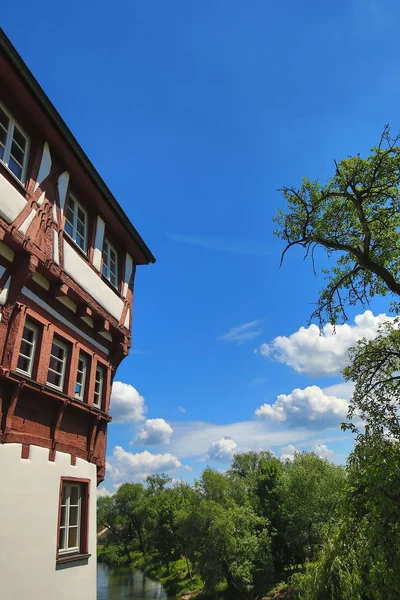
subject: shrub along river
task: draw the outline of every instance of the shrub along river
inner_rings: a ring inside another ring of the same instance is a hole
[[[166,600],[167,596],[160,583],[151,579],[140,571],[129,567],[122,567],[116,568],[110,567],[98,562],[97,569],[97,600]]]

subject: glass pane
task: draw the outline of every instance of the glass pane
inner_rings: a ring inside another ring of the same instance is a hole
[[[24,153],[14,141],[12,143],[11,149],[11,153],[14,159],[21,165],[23,165],[24,155]]]
[[[17,369],[21,370],[25,372],[29,373],[30,369],[30,361],[28,358],[21,356],[19,356],[17,367]]]
[[[28,341],[33,342],[34,336],[34,331],[31,329],[25,326],[23,334],[23,338]]]
[[[49,371],[47,379],[47,382],[57,387],[61,388],[61,375],[58,374],[51,371]]]
[[[81,235],[77,234],[76,238],[76,242],[83,251],[85,247],[85,243],[84,239]]]
[[[0,107],[0,122],[4,127],[7,131],[9,127],[9,119],[3,110]]]
[[[68,222],[70,221],[66,221],[65,224],[65,230],[66,232],[69,236],[73,237],[73,226]]]
[[[115,276],[116,275],[111,273],[110,278],[110,282],[116,287],[117,285],[117,281]]]
[[[51,356],[50,359],[49,369],[50,369],[56,372],[57,373],[62,373],[62,367],[63,363],[58,359],[55,359],[57,358]]]
[[[85,214],[79,206],[78,207],[78,211],[77,216],[78,220],[82,222],[84,224],[86,221],[86,216]]]
[[[4,149],[2,145],[1,144],[0,142],[0,159],[3,159],[4,153]]]
[[[26,140],[22,133],[15,127],[14,128],[13,139],[16,141],[23,151],[26,147]]]
[[[56,357],[60,360],[62,360],[64,357],[64,349],[53,342],[52,347],[51,354],[55,357]]]
[[[76,507],[71,507],[69,515],[69,526],[77,526],[78,524],[78,506],[74,506]]]
[[[74,220],[75,204],[73,200],[70,197],[69,199],[66,210],[66,218],[68,218],[73,224]]]
[[[105,262],[103,262],[102,271],[103,274],[106,278],[108,275],[108,270],[107,266]]]
[[[7,134],[6,130],[0,125],[0,144],[1,144],[5,147],[6,142]]]
[[[68,548],[72,548],[77,547],[78,539],[78,528],[76,527],[71,527],[73,528],[69,528],[68,543]]]
[[[15,162],[11,156],[8,164],[9,169],[20,179],[21,179],[22,175],[22,167]]]
[[[65,505],[66,503],[67,494],[67,490],[66,485],[63,485],[62,494],[62,504]]]
[[[75,485],[76,486],[71,486],[70,503],[72,505],[76,505],[78,504],[79,496],[79,488]]]
[[[79,397],[82,397],[82,386],[78,381],[75,386],[75,395]]]
[[[60,528],[60,535],[59,548],[61,549],[65,549],[65,528]]]
[[[33,347],[32,343],[27,342],[24,340],[22,340],[20,349],[20,353],[28,357],[31,357],[33,349]]]
[[[66,509],[67,508],[63,507],[61,509],[61,517],[60,524],[61,526],[65,526]]]
[[[80,233],[84,238],[85,234],[85,225],[78,220],[77,223],[77,229],[78,233]]]

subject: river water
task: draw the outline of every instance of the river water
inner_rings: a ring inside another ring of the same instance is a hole
[[[97,568],[97,600],[166,600],[167,596],[160,583],[151,579],[138,570],[127,567],[114,568],[98,563]]]

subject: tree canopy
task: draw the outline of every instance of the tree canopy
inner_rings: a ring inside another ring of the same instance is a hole
[[[280,190],[287,202],[286,208],[279,210],[275,219],[278,225],[276,234],[287,243],[281,259],[293,245],[303,247],[306,256],[313,261],[316,248],[322,248],[329,258],[336,261],[332,266],[324,270],[327,285],[320,293],[313,316],[323,323],[329,321],[334,324],[342,319],[347,320],[347,307],[360,303],[365,307],[372,296],[390,293],[400,295],[400,156],[399,135],[392,137],[389,126],[385,126],[377,146],[371,148],[371,153],[366,159],[358,155],[335,162],[335,173],[325,184],[305,178],[300,187],[284,187]]]

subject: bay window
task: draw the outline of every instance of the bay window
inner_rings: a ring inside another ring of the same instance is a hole
[[[48,385],[62,391],[64,387],[65,374],[68,355],[68,346],[58,338],[54,336],[51,349],[49,366],[47,380]]]
[[[73,196],[69,196],[65,213],[65,221],[64,230],[68,235],[85,253],[87,252],[88,232],[88,218],[86,210],[82,206]]]
[[[25,181],[29,142],[28,138],[4,106],[0,105],[0,159],[12,172],[21,182]]]
[[[32,323],[33,322],[26,320],[22,336],[17,366],[17,371],[29,376],[32,376],[32,372],[37,344],[38,334],[38,327]]]
[[[96,368],[95,380],[94,399],[94,405],[99,408],[103,410],[103,398],[104,376],[104,369],[102,366],[98,365]]]
[[[114,246],[106,239],[103,246],[103,263],[102,272],[105,278],[109,280],[114,287],[118,287],[118,255],[116,250]]]
[[[81,400],[84,400],[85,394],[85,389],[86,379],[88,360],[86,356],[81,352],[79,356],[75,388],[75,397]]]

